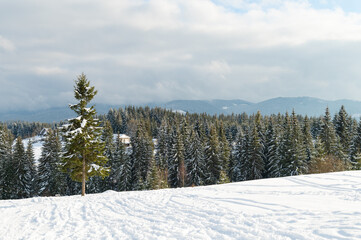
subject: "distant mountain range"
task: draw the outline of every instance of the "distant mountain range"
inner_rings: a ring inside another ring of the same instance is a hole
[[[274,98],[257,103],[253,103],[242,100],[179,100],[173,101],[163,104],[165,108],[179,111],[183,111],[193,113],[201,113],[205,112],[209,114],[222,114],[243,113],[252,114],[259,111],[264,115],[283,113],[287,112],[291,113],[293,108],[297,114],[312,116],[319,116],[324,114],[327,106],[332,114],[337,113],[343,104],[349,114],[354,117],[358,117],[361,116],[361,101],[345,100],[341,100],[331,101],[308,97],[280,97],[278,98]]]
[[[341,106],[344,105],[348,113],[352,116],[358,118],[361,116],[361,101],[345,100],[341,100],[331,101],[308,97],[279,97],[256,103],[254,103],[242,100],[176,100],[164,103],[153,103],[141,105],[141,106],[160,107],[175,111],[194,113],[221,114],[243,113],[252,114],[260,111],[263,115],[267,115],[287,112],[291,113],[293,108],[297,114],[312,116],[319,116],[324,114],[326,107],[329,107],[331,114],[338,112]],[[67,107],[55,108],[37,111],[31,111],[8,112],[0,113],[0,121],[20,120],[25,121],[52,122],[56,122],[74,117],[74,113]],[[120,105],[95,104],[98,114],[104,114],[108,112],[110,108],[118,108],[122,106]]]
[[[18,111],[4,112],[0,112],[0,121],[14,121],[21,120],[19,121],[40,122],[44,122],[49,123],[62,121],[71,118],[75,117],[74,113],[69,107],[65,106],[66,107],[60,107],[41,110],[35,111]],[[119,108],[119,105],[96,104],[96,109],[98,114],[106,114],[110,108]]]

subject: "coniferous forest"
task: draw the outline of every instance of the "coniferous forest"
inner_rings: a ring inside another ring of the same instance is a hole
[[[295,112],[268,116],[263,116],[259,113],[249,116],[245,114],[220,115],[194,114],[183,114],[159,108],[126,107],[118,109],[112,109],[105,115],[98,116],[102,123],[103,130],[101,139],[105,144],[105,156],[108,160],[107,166],[110,170],[109,175],[104,178],[92,176],[87,183],[87,193],[96,193],[108,190],[123,191],[197,186],[294,175],[360,169],[361,159],[361,123],[349,116],[343,107],[332,117],[327,108],[324,115],[320,117],[299,116]],[[80,194],[81,184],[72,180],[66,171],[62,171],[60,166],[63,152],[62,136],[58,130],[62,123],[52,124],[17,122],[1,123],[0,132],[0,199],[16,199],[37,196],[71,195]],[[49,129],[45,138],[40,159],[35,161],[33,149],[30,141],[25,149],[22,139],[38,134],[44,127]],[[131,146],[124,145],[116,134],[125,134],[131,137]]]

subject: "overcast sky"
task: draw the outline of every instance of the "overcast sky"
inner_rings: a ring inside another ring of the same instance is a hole
[[[275,97],[311,96],[330,100],[339,99],[361,100],[361,2],[357,0],[260,0],[256,1],[244,0],[65,0],[59,1],[37,0],[0,0],[0,111],[13,110],[33,110],[66,105],[75,101],[73,97],[73,85],[77,75],[84,72],[99,92],[94,101],[99,103],[122,104],[132,104],[180,99],[241,99],[256,102]]]

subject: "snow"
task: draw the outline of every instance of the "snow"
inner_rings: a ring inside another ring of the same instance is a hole
[[[81,123],[81,128],[84,128],[86,126],[87,120],[85,119],[83,119]]]
[[[187,112],[183,110],[177,109],[179,110],[172,110],[173,113],[179,113],[185,115]]]
[[[42,147],[44,143],[44,138],[41,136],[34,136],[36,137],[26,138],[22,140],[22,141],[26,150],[29,140],[30,139],[33,145],[34,158],[36,161],[36,163],[38,159],[40,159],[42,151]],[[14,142],[13,144],[15,144],[15,139]]]
[[[89,174],[92,170],[93,172],[93,168],[96,172],[100,167],[100,166],[96,164],[91,164],[90,167],[89,171],[88,169]]]
[[[81,120],[81,116],[77,116],[79,117],[73,118],[68,119],[68,123],[69,122],[73,120],[77,120],[80,121]],[[63,127],[65,126],[69,126],[71,124],[64,124]]]
[[[361,239],[361,171],[346,172],[259,180],[211,186],[150,191],[118,192],[108,191],[104,193],[87,195],[83,197],[78,196],[62,197],[41,197],[19,200],[0,200],[0,239],[263,239]]]
[[[74,139],[77,135],[82,134],[83,130],[82,128],[78,128],[69,132],[71,133],[69,134],[73,135],[73,137]]]

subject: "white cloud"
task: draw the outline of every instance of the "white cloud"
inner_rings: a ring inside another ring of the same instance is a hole
[[[64,69],[62,69],[58,67],[35,67],[34,71],[36,74],[43,75],[47,75],[62,74],[68,72]]]
[[[328,9],[316,10],[306,1],[263,1],[251,4],[242,2],[238,4],[247,10],[243,13],[229,11],[225,5],[217,5],[211,1],[168,1],[164,0],[140,1],[122,1],[121,5],[114,6],[114,1],[112,5],[106,6],[105,11],[109,12],[112,17],[109,21],[115,21],[120,24],[146,31],[181,31],[205,34],[215,38],[223,36],[231,39],[241,47],[259,47],[286,44],[302,44],[310,41],[333,40],[351,40],[356,41],[361,40],[361,14],[348,14],[339,9],[332,10]],[[228,2],[231,6],[237,4]]]
[[[13,0],[0,3],[0,51],[0,83],[9,89],[5,96],[23,96],[12,105],[22,107],[21,101],[42,106],[67,103],[77,74],[84,72],[99,90],[97,101],[119,104],[161,100],[220,98],[243,98],[247,100],[257,101],[272,97],[309,95],[327,98],[348,98],[361,99],[355,90],[360,87],[358,83],[361,76],[359,65],[361,34],[361,14],[344,12],[341,8],[331,9],[316,9],[306,0],[285,1],[281,0],[199,0],[195,1],[173,0],[109,0],[105,1],[89,0],[67,0],[55,2],[40,0],[21,1]],[[34,102],[28,101],[29,96],[39,93],[45,97]]]
[[[214,60],[209,63],[204,65],[199,68],[201,72],[204,72],[214,74],[221,74],[221,75],[230,73],[231,71],[231,69],[227,62],[223,60]]]
[[[15,47],[14,43],[9,40],[5,38],[0,35],[0,48],[4,49],[6,51],[14,51],[15,49]]]

